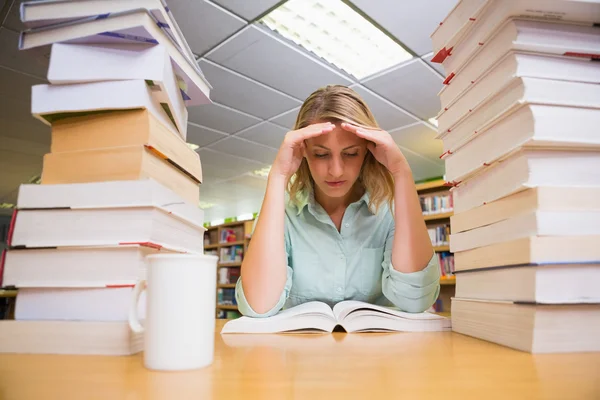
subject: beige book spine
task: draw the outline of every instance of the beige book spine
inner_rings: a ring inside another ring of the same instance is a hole
[[[116,147],[140,145],[149,145],[155,148],[181,167],[198,181],[202,182],[202,170],[199,154],[188,147],[185,141],[177,134],[173,132],[163,125],[150,113],[146,110],[130,110],[70,118],[54,123],[52,127],[51,153],[78,151]]]
[[[199,188],[196,182],[164,160],[158,158],[151,152],[147,150],[142,145],[59,153],[49,153],[44,156],[41,184],[50,184],[97,182],[121,180],[134,180],[152,178],[172,190],[190,203],[195,205],[199,203]]]

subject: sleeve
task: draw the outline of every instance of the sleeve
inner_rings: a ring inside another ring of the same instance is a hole
[[[384,253],[382,283],[382,290],[385,297],[397,307],[404,311],[416,313],[425,311],[433,305],[439,295],[440,287],[440,270],[439,261],[436,253],[434,253],[428,264],[423,270],[410,273],[404,273],[394,269],[391,261],[393,242],[395,231],[395,226],[392,222],[385,244]]]
[[[285,248],[287,263],[287,277],[285,286],[276,305],[265,313],[256,313],[249,304],[244,294],[243,285],[241,277],[238,280],[236,284],[235,293],[236,301],[238,305],[238,309],[241,314],[245,316],[259,318],[269,317],[278,313],[283,307],[291,291],[293,271],[289,264],[290,243],[287,229],[285,229]]]

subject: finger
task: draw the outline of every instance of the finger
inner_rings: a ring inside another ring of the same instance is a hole
[[[368,143],[367,141],[367,149],[372,153],[374,153],[376,146],[373,142],[369,141]]]
[[[292,139],[294,144],[297,144],[305,140],[325,134],[330,132],[335,129],[335,125],[330,123],[326,124],[322,124],[312,125],[306,128],[296,131]]]
[[[356,127],[354,127],[354,130],[348,131],[355,133],[357,136],[377,144],[384,144],[384,135],[381,135],[382,131],[376,130],[372,130]]]

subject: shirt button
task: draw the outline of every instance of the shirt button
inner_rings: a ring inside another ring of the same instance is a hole
[[[342,292],[342,288],[340,287],[338,287],[337,290],[337,292],[341,293]]]
[[[348,223],[346,223],[345,226],[347,228],[349,228],[350,224]]]

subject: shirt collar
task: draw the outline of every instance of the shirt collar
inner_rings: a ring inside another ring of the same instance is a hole
[[[309,191],[298,195],[299,200],[297,208],[297,215],[300,215],[305,207],[308,207],[309,210],[314,216],[316,212],[316,207],[322,209],[322,207],[316,203],[314,196],[314,191]],[[367,192],[365,192],[358,201],[350,204],[349,206],[356,204],[357,209],[363,202],[368,208],[369,204],[370,198]],[[373,212],[369,208],[369,211]]]

